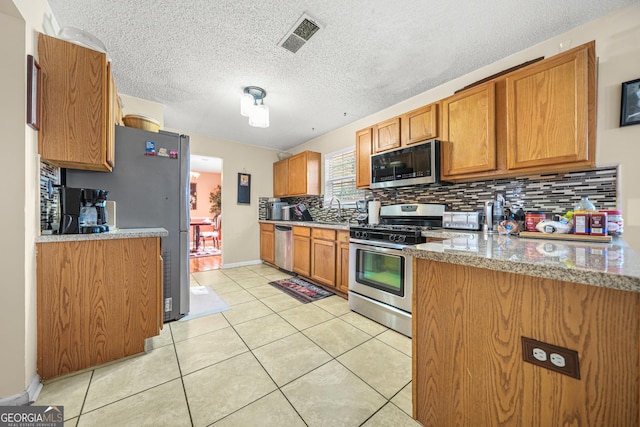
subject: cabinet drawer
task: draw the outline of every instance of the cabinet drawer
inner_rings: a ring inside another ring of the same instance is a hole
[[[260,231],[263,232],[274,232],[274,224],[262,223],[260,223]]]
[[[330,229],[318,228],[313,228],[312,231],[312,237],[316,239],[331,240],[335,240],[336,234],[335,235],[335,230]]]
[[[293,228],[293,235],[298,236],[304,236],[309,237],[311,234],[311,228],[307,227],[303,227],[295,226]]]
[[[348,231],[338,231],[337,234],[337,239],[336,239],[338,243],[349,243],[350,236]]]

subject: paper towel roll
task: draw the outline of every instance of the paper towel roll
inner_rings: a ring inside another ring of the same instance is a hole
[[[379,217],[381,202],[379,201],[369,201],[368,204],[368,223],[371,224],[378,224],[379,222]]]

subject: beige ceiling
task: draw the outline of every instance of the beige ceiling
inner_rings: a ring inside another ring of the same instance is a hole
[[[165,127],[238,142],[285,150],[385,108],[617,9],[638,2],[634,0],[460,0],[455,2],[427,0],[250,0],[48,0],[60,27],[68,26],[83,29],[102,41],[107,48],[119,92],[165,104]],[[250,85],[261,86],[268,92],[264,103],[270,107],[271,125],[267,129],[252,128],[239,113],[239,97],[244,87]],[[304,13],[314,18],[323,26],[295,55],[277,44]]]

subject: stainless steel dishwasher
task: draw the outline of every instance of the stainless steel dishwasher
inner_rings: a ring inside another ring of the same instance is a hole
[[[279,267],[287,271],[292,271],[293,265],[293,250],[292,243],[293,239],[292,226],[275,225],[275,264]]]

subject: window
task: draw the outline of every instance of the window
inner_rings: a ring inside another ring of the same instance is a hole
[[[355,185],[355,148],[349,148],[324,155],[325,173],[325,192],[324,197],[326,207],[333,196],[340,200],[342,207],[348,206],[355,207],[356,200],[364,199],[365,195],[363,190],[358,190]]]

